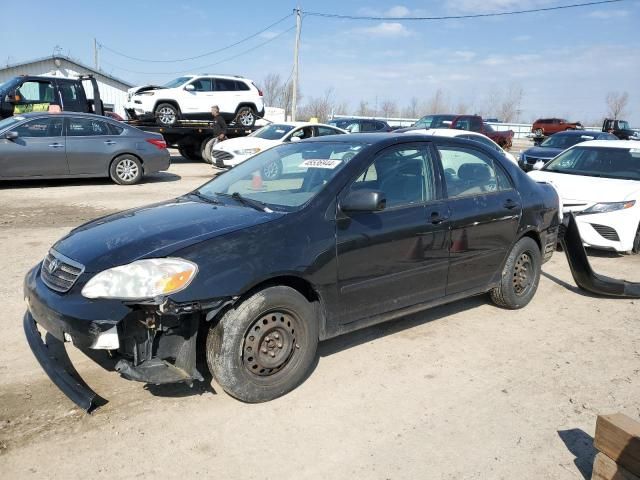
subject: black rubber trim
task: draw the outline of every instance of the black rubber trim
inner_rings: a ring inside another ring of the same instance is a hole
[[[91,413],[98,405],[95,401],[101,399],[96,393],[76,379],[65,369],[51,353],[47,345],[42,339],[36,325],[35,321],[29,312],[25,312],[23,324],[26,337],[31,350],[45,372],[56,386],[73,402],[88,413]]]

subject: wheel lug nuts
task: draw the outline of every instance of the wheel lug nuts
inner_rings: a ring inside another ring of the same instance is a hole
[[[283,347],[283,343],[279,343],[278,342],[277,347],[281,349]]]
[[[267,349],[268,348],[264,347],[261,349],[262,353],[267,353]]]
[[[275,332],[274,337],[276,340],[280,338],[279,334],[277,332],[276,334]]]
[[[270,352],[270,355],[272,358],[275,357],[275,353],[274,352]]]

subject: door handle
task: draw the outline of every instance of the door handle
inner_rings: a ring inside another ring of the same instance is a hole
[[[115,145],[117,142],[109,140],[105,141],[104,143],[107,145]]]
[[[504,206],[505,208],[510,210],[518,207],[519,205],[517,202],[511,199],[509,199],[505,201]]]
[[[445,222],[449,218],[448,215],[443,215],[438,212],[434,211],[435,212],[432,212],[430,217],[431,219],[431,223],[435,225]]]
[[[51,144],[47,145],[52,148],[60,148],[64,147],[64,144],[56,143]]]

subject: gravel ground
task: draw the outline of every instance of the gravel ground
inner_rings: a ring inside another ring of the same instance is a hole
[[[51,244],[74,226],[103,214],[176,196],[206,181],[214,174],[210,166],[176,158],[169,172],[151,176],[139,186],[121,187],[104,180],[53,181],[0,184],[0,238],[4,281],[0,283],[0,296],[6,300],[0,341],[0,470],[3,478],[191,478],[198,474],[220,478],[507,479],[589,479],[594,452],[592,442],[597,414],[620,411],[639,418],[640,356],[638,301],[595,298],[576,289],[562,252],[546,264],[538,293],[529,307],[514,313],[496,308],[484,297],[476,297],[322,343],[315,371],[301,387],[283,398],[265,404],[249,405],[235,401],[210,382],[191,389],[182,386],[148,387],[121,379],[72,347],[67,351],[86,382],[111,402],[89,417],[81,412],[50,382],[30,352],[22,331],[22,279],[27,270],[44,256]],[[640,282],[640,257],[592,253],[591,261],[599,272]]]

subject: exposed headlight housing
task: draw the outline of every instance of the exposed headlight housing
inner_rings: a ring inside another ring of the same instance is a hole
[[[180,258],[160,258],[158,259],[146,259],[133,262],[129,264],[112,268],[99,273],[89,280],[82,290],[82,295],[87,298],[102,298],[128,300],[150,299],[178,292],[186,288],[197,274],[198,269],[196,264]]]
[[[252,155],[258,153],[262,149],[258,148],[246,148],[248,149],[243,149],[234,151],[234,154],[239,155]]]
[[[153,91],[146,91],[142,92],[136,93],[136,95],[143,96],[151,96],[155,95],[155,92]]]
[[[627,209],[633,207],[635,204],[635,200],[630,201],[616,202],[609,202],[597,203],[581,212],[581,213],[586,214],[606,213],[619,210]]]

